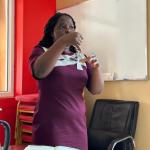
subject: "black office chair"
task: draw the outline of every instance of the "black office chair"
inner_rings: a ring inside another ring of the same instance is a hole
[[[3,150],[8,150],[8,149],[10,142],[10,127],[8,123],[9,122],[3,121],[5,120],[0,120],[0,125],[2,125],[5,129],[5,138],[4,143]]]
[[[134,137],[136,128],[137,118],[138,114],[139,102],[133,101],[115,100],[111,99],[98,99],[95,104],[91,118],[88,130],[88,144],[89,150],[133,150],[135,146]]]

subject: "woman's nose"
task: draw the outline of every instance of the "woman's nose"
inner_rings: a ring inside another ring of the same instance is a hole
[[[72,30],[70,28],[66,26],[65,29],[65,33],[68,33]]]

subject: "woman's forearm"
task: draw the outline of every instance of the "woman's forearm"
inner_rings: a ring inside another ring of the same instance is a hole
[[[104,82],[102,74],[99,67],[97,68],[96,68],[92,70],[92,74],[90,88],[90,92],[93,94],[100,94],[102,91],[104,87]]]
[[[42,78],[47,76],[52,70],[57,61],[59,56],[60,56],[64,49],[66,45],[60,40],[57,40],[43,55],[39,56],[35,62],[33,67],[34,71],[34,73],[38,78]]]

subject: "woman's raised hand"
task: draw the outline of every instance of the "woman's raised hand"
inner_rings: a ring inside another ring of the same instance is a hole
[[[82,42],[83,38],[81,34],[78,32],[70,32],[66,34],[61,37],[60,36],[60,40],[62,40],[65,45],[66,43],[66,46],[68,46],[72,45],[76,47],[79,51],[81,51],[80,46]]]
[[[90,56],[89,56],[85,58],[80,60],[82,62],[86,62],[90,64],[93,69],[95,69],[99,67],[99,62],[96,56],[97,55],[92,55]]]

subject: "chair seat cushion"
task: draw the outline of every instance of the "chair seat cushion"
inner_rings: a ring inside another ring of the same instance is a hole
[[[120,137],[124,136],[123,134],[119,133],[100,130],[94,129],[89,129],[88,132],[88,136],[89,150],[105,150],[109,147],[108,146],[111,142],[113,140]]]

